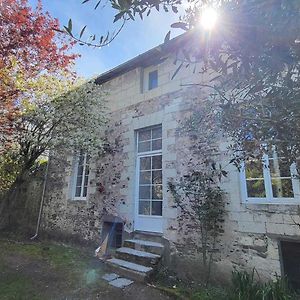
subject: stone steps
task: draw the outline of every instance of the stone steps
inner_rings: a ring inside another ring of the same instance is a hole
[[[121,259],[140,264],[145,266],[149,266],[150,267],[157,264],[161,257],[160,255],[134,249],[125,247],[123,247],[116,250],[115,257]]]
[[[107,260],[106,262],[111,269],[116,273],[136,281],[141,281],[143,282],[148,280],[155,270],[163,254],[164,248],[163,244],[158,241],[162,240],[157,237],[156,236],[155,241],[151,240],[152,235],[145,236],[145,232],[141,234],[135,234],[135,238],[125,240],[123,247],[117,249],[113,258]]]
[[[145,281],[149,276],[153,270],[153,268],[130,262],[129,262],[125,260],[114,258],[107,260],[107,264],[117,273],[121,275],[137,281]]]
[[[149,252],[155,254],[162,255],[163,253],[164,247],[161,243],[149,241],[147,240],[133,239],[129,239],[124,241],[124,247],[126,247],[142,251]]]

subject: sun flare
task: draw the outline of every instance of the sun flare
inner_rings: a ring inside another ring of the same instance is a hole
[[[201,15],[201,17],[200,22],[202,27],[206,30],[212,30],[215,26],[217,22],[218,18],[218,14],[216,10],[210,7],[204,9]]]

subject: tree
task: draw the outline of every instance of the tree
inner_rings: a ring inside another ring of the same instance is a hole
[[[54,150],[58,153],[64,153],[78,149],[83,149],[90,152],[102,150],[104,132],[104,125],[106,121],[105,114],[105,103],[103,99],[105,94],[101,87],[92,81],[88,82],[77,81],[75,84],[72,78],[62,76],[44,74],[38,77],[30,89],[26,91],[23,96],[23,100],[19,107],[20,113],[13,125],[13,142],[14,147],[10,149],[6,160],[10,162],[9,166],[14,172],[14,176],[9,183],[13,182],[12,186],[8,186],[7,181],[2,179],[3,185],[2,189],[6,192],[0,208],[1,222],[0,227],[15,225],[23,219],[15,216],[19,213],[17,207],[22,207],[22,197],[20,197],[19,192],[23,184],[30,175],[41,155],[50,150]],[[10,156],[14,157],[13,164],[11,164]]]
[[[29,5],[27,0],[0,0],[0,37],[1,41],[0,54],[0,131],[1,143],[3,142],[2,137],[12,134],[12,130],[15,120],[20,112],[19,109],[19,104],[22,99],[23,93],[31,86],[31,79],[46,73],[54,75],[62,71],[70,72],[74,61],[77,55],[69,53],[75,42],[70,40],[65,34],[58,32],[59,26],[58,20],[51,17],[49,13],[43,13],[41,1],[40,0],[37,7],[34,11]]]

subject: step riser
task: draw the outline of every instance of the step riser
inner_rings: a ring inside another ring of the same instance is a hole
[[[163,253],[163,249],[162,247],[158,247],[147,245],[143,245],[139,244],[129,241],[125,241],[124,243],[124,247],[126,247],[142,251],[149,252],[155,254],[162,255]]]
[[[161,235],[157,234],[149,234],[151,233],[147,234],[148,233],[135,232],[134,235],[134,239],[137,239],[149,241],[160,243],[164,242],[163,241],[163,239]]]
[[[136,272],[110,263],[108,263],[109,268],[114,272],[120,275],[135,281],[142,282],[147,282],[151,273],[152,272],[144,273]]]
[[[156,258],[142,257],[126,253],[119,252],[115,252],[115,257],[121,259],[131,262],[151,267],[155,265],[159,262],[159,258]]]

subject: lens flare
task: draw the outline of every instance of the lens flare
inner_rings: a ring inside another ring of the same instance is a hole
[[[215,26],[217,22],[218,18],[218,14],[214,8],[209,7],[205,9],[204,9],[201,15],[201,20],[200,18],[201,26],[206,30],[212,30]]]

